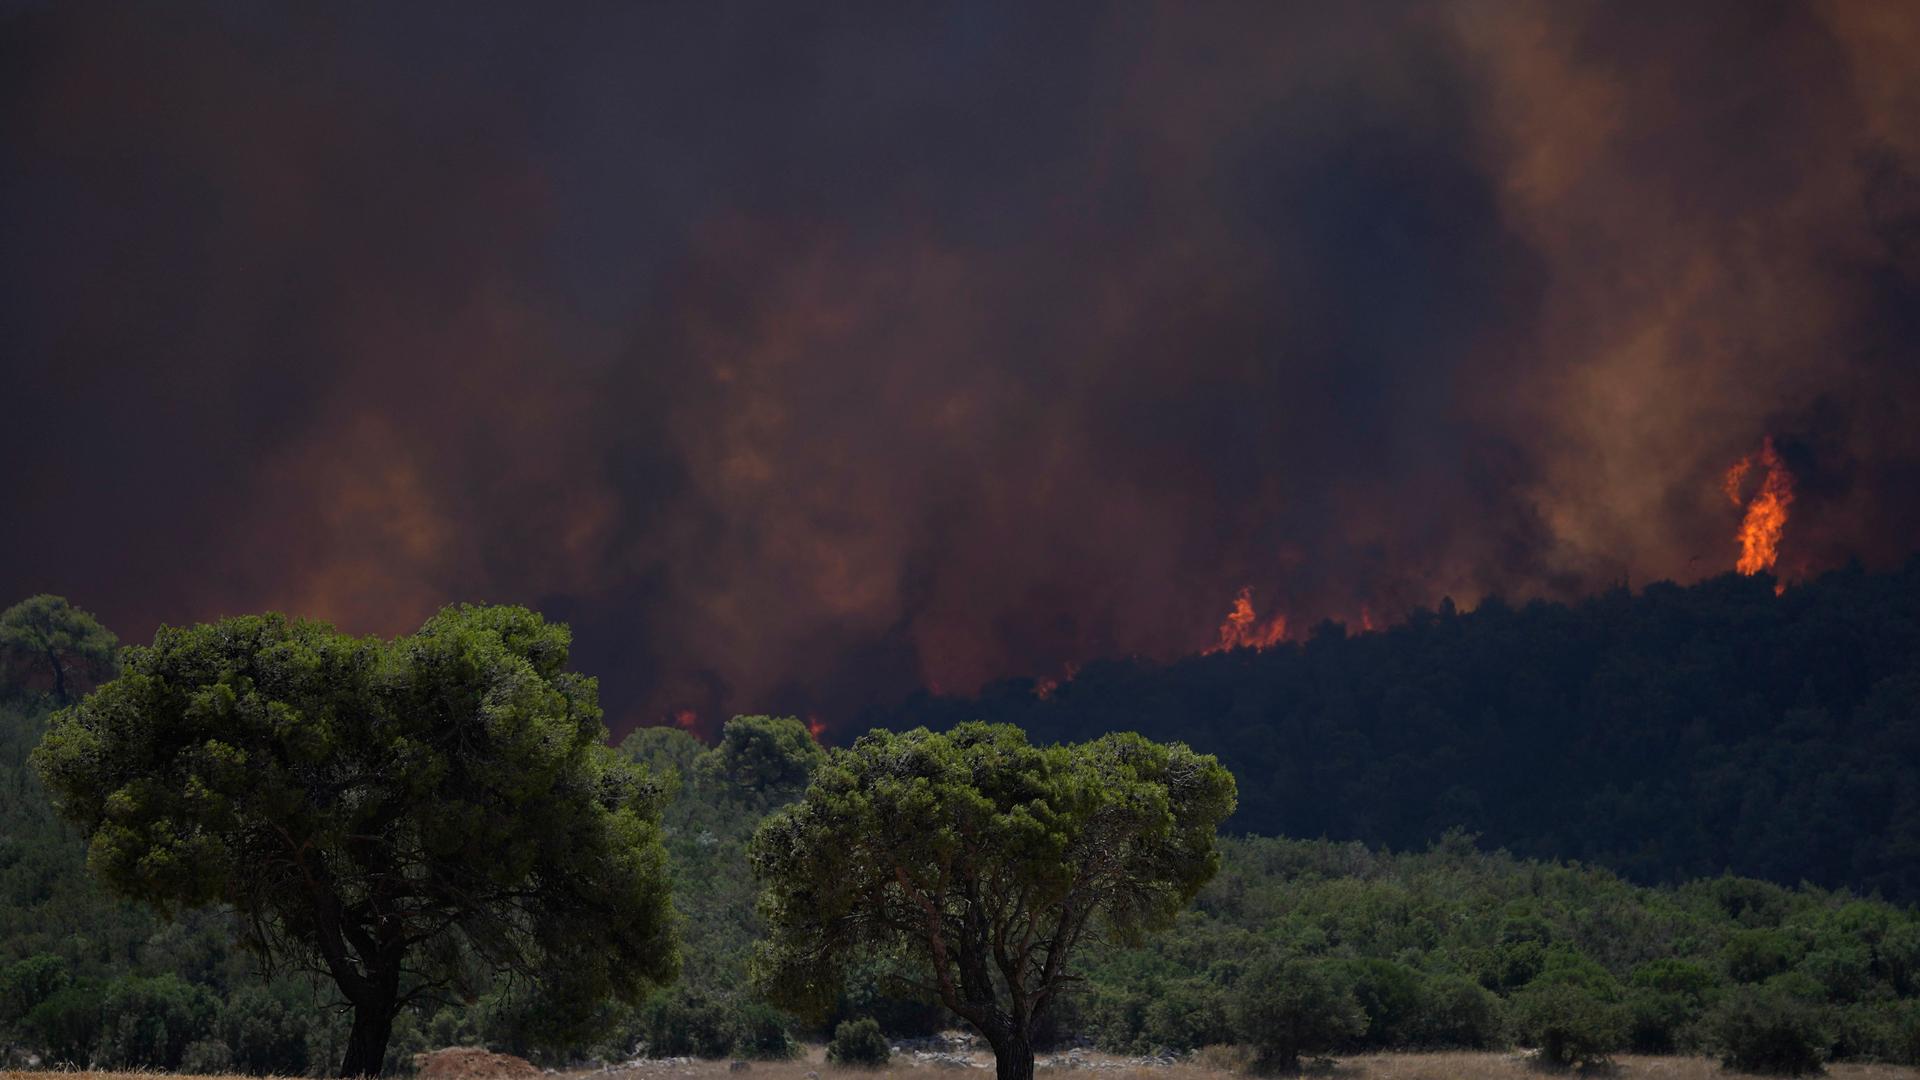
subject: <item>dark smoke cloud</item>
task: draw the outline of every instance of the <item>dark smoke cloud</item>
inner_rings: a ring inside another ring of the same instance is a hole
[[[952,691],[1114,654],[1177,655],[1203,646],[1239,587],[1293,620],[1387,618],[1443,597],[1571,595],[1613,582],[1723,573],[1736,555],[1720,473],[1773,434],[1801,484],[1781,556],[1787,573],[1904,557],[1920,531],[1920,14],[1900,4],[1711,4],[699,6],[497,6],[14,5],[0,29],[0,337],[8,396],[0,592],[62,591],[135,640],[157,625],[274,606],[367,632],[400,633],[454,599],[522,601],[575,624],[580,666],[599,675],[617,727],[694,710],[817,710],[830,720],[930,683]]]

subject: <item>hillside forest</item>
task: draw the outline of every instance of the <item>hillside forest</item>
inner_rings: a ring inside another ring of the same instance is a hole
[[[1020,724],[1038,744],[1127,729],[1215,754],[1239,778],[1240,812],[1227,824],[1220,869],[1170,930],[1133,945],[1092,940],[1078,959],[1085,981],[1046,1016],[1042,1042],[1141,1053],[1249,1042],[1277,1025],[1294,1034],[1282,1057],[1386,1048],[1527,1046],[1569,1063],[1623,1051],[1715,1054],[1746,1069],[1796,1073],[1838,1058],[1920,1063],[1920,748],[1920,561],[1890,573],[1843,570],[1776,595],[1764,576],[1615,592],[1574,605],[1485,603],[1469,613],[1445,605],[1381,632],[1353,634],[1329,623],[1303,643],[1155,665],[1141,660],[1090,665],[1043,695],[1022,679],[967,700],[921,696],[876,719],[895,729],[981,718]],[[293,972],[262,972],[227,909],[184,909],[169,919],[107,894],[87,870],[84,843],[55,811],[28,759],[66,691],[24,660],[11,666],[0,715],[0,1048],[9,1063],[319,1075],[338,1062],[348,1023],[330,988]],[[942,1010],[871,973],[816,1016],[784,1014],[756,996],[748,968],[763,929],[746,851],[760,822],[797,798],[828,753],[795,718],[736,717],[712,746],[675,727],[639,728],[616,744],[669,792],[663,813],[680,952],[679,978],[639,1004],[562,1016],[526,982],[500,975],[461,999],[420,1004],[396,1022],[386,1066],[403,1072],[422,1049],[477,1043],[552,1065],[650,1055],[781,1057],[851,1020],[872,1018],[896,1041],[947,1027]]]

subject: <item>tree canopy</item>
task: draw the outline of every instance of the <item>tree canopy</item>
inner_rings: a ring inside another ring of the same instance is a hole
[[[63,705],[71,703],[76,676],[95,678],[112,674],[118,639],[89,613],[70,604],[65,598],[42,593],[15,604],[0,615],[0,650],[13,662],[46,671],[56,701]]]
[[[1470,612],[1445,604],[1379,631],[1353,634],[1334,622],[1314,627],[1308,640],[1158,663],[1146,660],[1091,662],[1042,697],[1031,679],[1007,680],[972,699],[924,695],[860,717],[850,728],[941,729],[976,719],[1018,724],[1040,741],[1077,740],[1117,728],[1184,742],[1263,784],[1249,785],[1228,828],[1237,833],[1350,839],[1400,850],[1421,850],[1456,826],[1524,856],[1602,864],[1640,881],[1673,883],[1728,872],[1920,900],[1920,722],[1920,557],[1879,573],[1852,566],[1776,591],[1770,575],[1728,575],[1685,586],[1663,581],[1568,603],[1483,600]]]
[[[1001,1080],[1032,1076],[1034,1027],[1073,976],[1070,955],[1090,929],[1121,942],[1166,926],[1218,868],[1215,828],[1234,809],[1234,779],[1212,758],[1129,734],[1113,734],[1081,745],[1037,747],[1009,725],[964,724],[948,734],[873,732],[828,756],[800,801],[768,818],[751,845],[768,933],[759,958],[758,976],[776,999],[797,1006],[822,1006],[841,988],[850,964],[876,956],[899,962],[898,974],[976,1028],[994,1047]]]
[[[520,607],[447,608],[412,635],[390,641],[344,636],[326,625],[270,614],[160,631],[151,646],[127,649],[122,675],[55,717],[34,761],[64,811],[87,834],[89,867],[114,891],[167,911],[223,903],[241,912],[245,941],[263,960],[308,968],[331,978],[355,1013],[342,1075],[378,1074],[394,1015],[410,999],[467,990],[482,971],[505,968],[527,978],[561,1006],[614,996],[633,1001],[677,969],[658,816],[662,794],[645,771],[606,746],[594,679],[567,671],[569,630]]]

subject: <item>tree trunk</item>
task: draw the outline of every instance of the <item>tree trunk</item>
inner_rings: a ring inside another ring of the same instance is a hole
[[[1019,1031],[989,1036],[988,1040],[994,1051],[996,1059],[996,1080],[1034,1080],[1034,1053],[1030,1036],[1026,1031]]]
[[[50,646],[46,651],[46,657],[54,678],[56,698],[63,707],[72,703],[68,691],[65,676],[65,670],[59,656]]]
[[[380,1076],[397,1006],[392,995],[380,995],[386,999],[355,1003],[353,1023],[340,1073],[343,1078]]]

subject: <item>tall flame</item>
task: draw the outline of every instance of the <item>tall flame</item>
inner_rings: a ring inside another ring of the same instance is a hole
[[[1285,613],[1275,616],[1263,626],[1259,622],[1252,600],[1252,587],[1243,587],[1238,594],[1231,611],[1218,629],[1216,644],[1204,650],[1205,654],[1224,652],[1240,648],[1250,648],[1259,651],[1284,641],[1287,628]]]
[[[1765,470],[1759,491],[1745,506],[1745,514],[1737,535],[1742,550],[1735,567],[1742,574],[1750,575],[1773,568],[1778,558],[1778,547],[1788,516],[1788,509],[1794,500],[1793,479],[1768,435],[1758,454],[1743,457],[1728,470],[1723,483],[1724,491],[1735,506],[1742,506],[1744,481],[1756,464]]]

